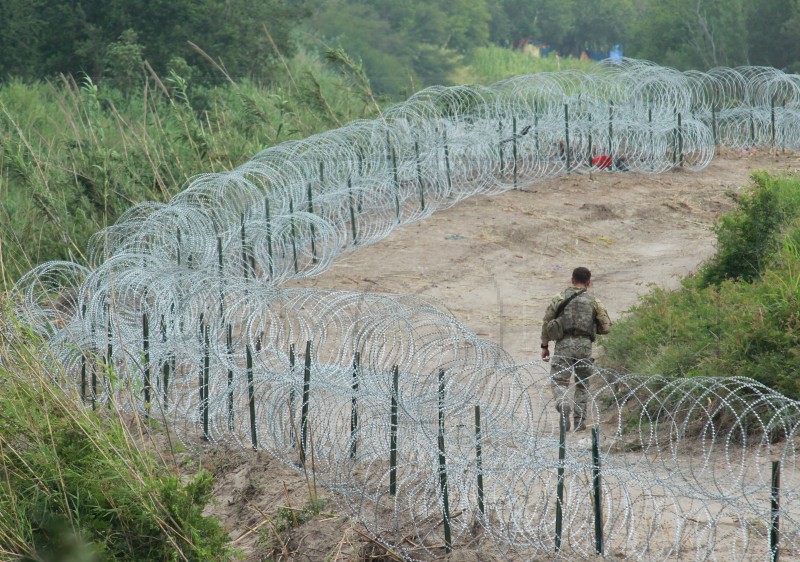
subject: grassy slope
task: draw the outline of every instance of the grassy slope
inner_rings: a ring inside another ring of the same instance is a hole
[[[53,363],[41,341],[15,322],[7,300],[0,303],[0,493],[0,559],[76,562],[103,560],[141,561],[222,560],[232,559],[227,535],[216,521],[200,515],[211,496],[212,478],[202,471],[188,479],[180,479],[175,466],[145,450],[146,426],[111,407],[94,410],[80,407],[80,398],[69,389],[58,386],[59,366]]]
[[[734,212],[722,218],[717,227],[719,253],[692,277],[685,280],[681,289],[673,292],[656,289],[642,299],[626,318],[615,325],[614,330],[604,343],[607,353],[605,360],[610,366],[640,373],[681,377],[704,376],[743,376],[752,378],[793,398],[800,398],[800,177],[793,174],[777,178],[759,172],[753,176],[753,191],[740,199]]]
[[[125,95],[84,80],[78,83],[70,78],[51,83],[24,84],[13,81],[0,89],[0,289],[7,286],[35,264],[54,259],[82,260],[90,235],[112,222],[134,203],[146,200],[165,201],[182,189],[186,181],[196,174],[229,170],[248,160],[255,153],[286,140],[303,138],[377,112],[365,83],[333,72],[313,57],[302,54],[288,63],[285,75],[266,88],[246,81],[214,88],[196,86],[176,75],[150,82],[140,90]]]
[[[312,57],[302,55],[290,62],[290,72],[268,89],[244,82],[208,90],[173,75],[127,96],[87,83],[6,84],[0,91],[0,279],[7,287],[18,275],[42,260],[82,256],[87,238],[138,200],[167,200],[195,173],[229,170],[262,149],[285,140],[304,137],[377,112],[367,84],[351,70],[345,77],[334,75]],[[96,414],[75,408],[75,398],[53,387],[50,375],[58,370],[41,359],[37,342],[18,327],[5,324],[0,363],[0,554],[53,551],[74,553],[75,561],[137,554],[156,560],[179,551],[178,558],[219,559],[228,555],[215,523],[199,518],[211,484],[203,474],[186,484],[176,479],[165,463],[142,452],[113,411]],[[799,397],[800,301],[800,223],[797,219],[800,182],[796,177],[776,178],[759,175],[752,197],[742,200],[739,212],[719,223],[721,254],[677,292],[654,291],[621,323],[605,343],[611,364],[640,372],[655,372],[675,376],[714,375],[749,375],[794,397]],[[454,83],[488,83],[519,74],[590,66],[576,61],[537,59],[495,48],[479,49],[453,79]]]

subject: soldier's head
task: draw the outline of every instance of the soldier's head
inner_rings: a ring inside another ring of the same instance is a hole
[[[585,267],[578,267],[573,270],[572,275],[572,285],[580,285],[588,287],[590,283],[591,279],[591,273],[589,269]]]

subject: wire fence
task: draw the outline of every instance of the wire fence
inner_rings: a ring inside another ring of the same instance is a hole
[[[602,63],[590,74],[567,72],[518,77],[487,87],[432,87],[385,111],[379,120],[355,122],[331,132],[269,148],[232,172],[199,176],[168,204],[138,204],[90,241],[88,266],[54,261],[35,268],[19,281],[17,315],[46,338],[47,352],[60,366],[60,384],[76,387],[91,408],[111,401],[142,414],[167,418],[186,442],[226,442],[268,450],[291,465],[310,467],[347,510],[381,540],[411,559],[429,557],[450,548],[488,540],[501,553],[546,551],[567,559],[602,552],[638,559],[774,559],[779,540],[782,553],[798,552],[796,441],[798,404],[754,382],[740,379],[667,380],[620,375],[595,368],[589,412],[596,439],[561,432],[549,388],[550,376],[543,363],[516,364],[500,346],[478,337],[433,299],[280,287],[287,280],[321,274],[342,253],[381,240],[397,228],[473,195],[496,193],[560,174],[591,171],[659,173],[678,167],[701,171],[718,147],[798,149],[798,76],[756,67],[683,73],[634,60],[618,65]],[[774,460],[779,460],[785,487],[775,486]]]

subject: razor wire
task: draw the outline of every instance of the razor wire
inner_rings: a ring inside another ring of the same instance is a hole
[[[557,422],[543,364],[515,365],[503,348],[476,336],[435,301],[413,297],[279,288],[286,280],[321,274],[342,253],[383,239],[396,228],[477,194],[495,194],[545,177],[592,171],[595,156],[607,156],[608,171],[658,173],[677,167],[701,171],[712,159],[717,146],[798,148],[798,76],[758,67],[684,73],[628,59],[622,65],[599,64],[593,73],[561,72],[513,78],[488,87],[431,87],[386,110],[379,120],[354,122],[340,129],[267,149],[231,172],[198,176],[170,202],[137,204],[89,241],[89,266],[63,262],[42,264],[18,281],[18,315],[45,338],[48,353],[68,376],[59,383],[74,387],[95,407],[111,400],[128,409],[168,418],[183,438],[266,449],[290,464],[313,462],[315,474],[374,535],[398,549],[402,531],[415,539],[409,558],[434,555],[443,544],[443,520],[452,524],[453,544],[466,544],[482,536],[504,552],[553,550],[553,497],[558,466],[568,473],[563,557],[591,553],[587,476],[592,464],[580,447],[558,462]],[[607,549],[631,558],[765,559],[770,485],[763,464],[780,457],[789,480],[795,479],[797,404],[748,380],[654,381],[597,371],[592,400],[593,421],[606,432],[602,455]],[[797,507],[790,489],[781,512],[782,538],[797,552]],[[474,406],[483,411],[483,465],[476,466]],[[452,512],[443,517],[442,472],[447,476]],[[478,502],[477,473],[486,481],[484,502]],[[441,442],[446,444],[447,469],[439,469]],[[389,466],[393,448],[399,464]],[[437,425],[440,408],[446,425]]]

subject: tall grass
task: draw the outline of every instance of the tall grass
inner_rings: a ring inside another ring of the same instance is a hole
[[[76,393],[59,385],[59,366],[50,361],[40,340],[15,323],[7,301],[2,301],[0,319],[0,492],[0,559],[52,562],[84,562],[104,560],[149,561],[227,560],[232,558],[227,536],[216,520],[205,518],[201,513],[210,496],[212,482],[209,474],[202,472],[187,480],[181,479],[175,467],[146,449],[148,428],[113,408],[100,408],[96,413],[82,404]]]
[[[554,52],[543,58],[536,58],[522,52],[495,46],[476,48],[464,61],[464,65],[457,70],[452,77],[453,82],[461,84],[470,83],[490,84],[505,79],[520,75],[547,72],[555,72],[561,70],[575,70],[586,71],[590,69],[593,63],[570,57],[558,57]]]
[[[774,177],[759,172],[753,176],[754,184],[752,192],[740,199],[738,207],[730,214],[722,218],[717,228],[719,252],[694,276],[684,280],[681,290],[672,291],[656,288],[643,298],[615,328],[605,341],[607,365],[637,372],[680,377],[705,376],[744,376],[752,378],[795,399],[800,398],[800,194],[800,177],[793,175]]]
[[[172,73],[164,78],[149,74],[137,91],[122,92],[80,77],[64,77],[54,82],[27,84],[15,80],[0,87],[0,281],[5,288],[36,263],[54,259],[81,260],[87,239],[95,232],[111,223],[132,204],[145,200],[165,201],[182,189],[186,181],[196,174],[229,170],[248,160],[255,153],[289,139],[300,139],[356,119],[374,116],[377,109],[373,100],[365,99],[362,85],[325,66],[316,56],[303,53],[284,63],[284,74],[265,87],[246,80],[212,88],[193,84],[191,78]]]

